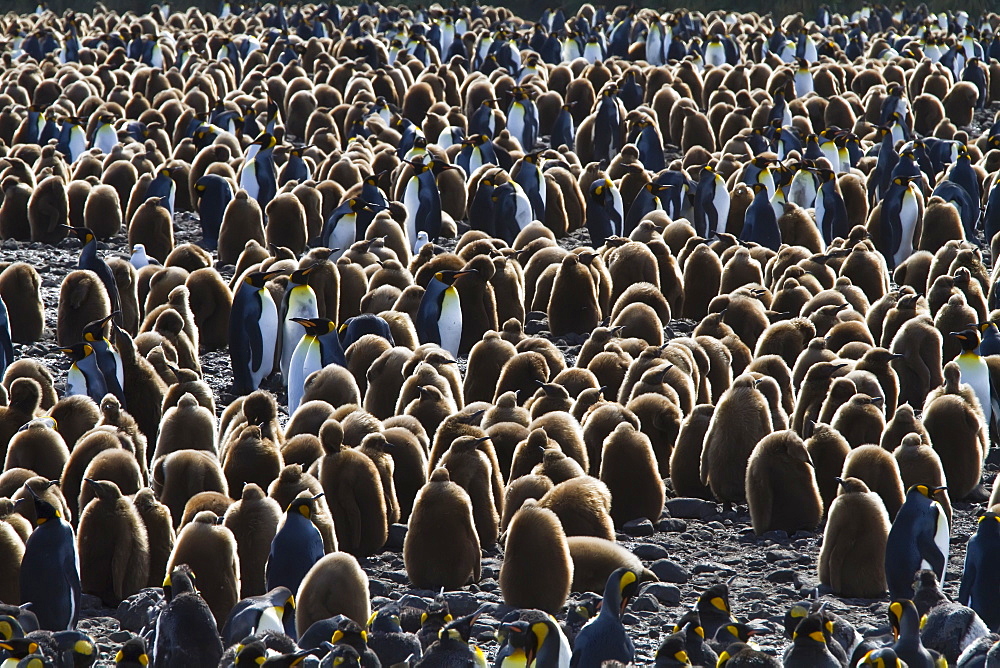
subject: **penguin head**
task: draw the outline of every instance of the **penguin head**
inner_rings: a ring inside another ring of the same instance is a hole
[[[700,612],[708,612],[715,615],[722,613],[729,615],[731,610],[728,597],[729,593],[727,584],[721,583],[712,586],[705,590],[699,597],[696,608]]]
[[[267,649],[264,643],[259,640],[253,639],[252,641],[242,642],[237,646],[234,665],[240,668],[244,666],[260,666],[264,664],[268,656]]]
[[[166,575],[163,584],[163,588],[165,597],[168,602],[178,595],[186,593],[197,593],[196,579],[196,575],[187,564],[181,564],[174,567],[172,571]]]
[[[101,500],[105,500],[114,501],[122,497],[120,489],[114,482],[106,480],[98,480],[90,478],[84,478],[84,480],[93,490],[96,497]]]
[[[480,616],[488,609],[488,605],[482,605],[472,614],[454,619],[446,623],[439,631],[438,636],[441,639],[448,639],[453,641],[457,641],[467,644],[471,636],[471,632],[472,626],[476,620]]]
[[[39,496],[31,487],[26,485],[26,487],[33,498],[36,515],[36,526],[40,526],[52,520],[58,520],[62,518],[62,513],[58,508],[47,500]]]
[[[332,635],[331,641],[334,645],[342,643],[353,647],[359,651],[367,645],[368,634],[357,622],[343,615],[339,615],[336,629]]]
[[[455,280],[461,276],[475,273],[479,273],[474,269],[465,269],[461,270],[444,270],[434,273],[434,279],[449,286],[453,285]]]
[[[979,347],[981,340],[980,333],[977,328],[969,328],[958,332],[950,332],[951,336],[959,340],[964,352],[970,352]]]
[[[273,149],[277,142],[276,138],[271,134],[267,132],[263,132],[254,139],[251,143],[251,145],[256,145],[261,147],[261,150]]]
[[[83,227],[75,227],[67,225],[61,225],[60,227],[66,230],[78,239],[85,245],[96,240],[96,236],[89,228]]]
[[[325,494],[322,492],[312,497],[298,497],[292,501],[286,509],[286,513],[291,514],[297,513],[310,520],[315,507],[315,502]]]
[[[793,642],[810,644],[811,643],[819,643],[826,644],[826,629],[823,619],[817,614],[810,614],[800,622],[793,633]]]
[[[899,668],[903,665],[894,650],[890,647],[885,647],[870,651],[858,662],[858,666],[874,666],[877,668]]]
[[[92,638],[82,632],[75,630],[69,630],[54,633],[53,638],[56,642],[57,648],[64,652],[72,652],[75,657],[81,657],[81,662],[74,665],[87,664],[97,658],[97,647]]]
[[[930,486],[923,484],[917,484],[911,486],[907,491],[908,498],[912,494],[919,494],[933,501],[935,493],[947,489],[947,486],[930,487]]]
[[[901,633],[905,632],[909,633],[918,631],[920,624],[919,614],[915,605],[912,600],[906,599],[901,599],[891,602],[888,609],[888,614],[892,630],[894,640],[898,640]]]
[[[83,332],[84,341],[90,343],[105,339],[106,337],[104,333],[106,324],[113,318],[121,314],[116,310],[103,318],[89,323],[84,327]]]
[[[289,277],[289,283],[301,286],[307,284],[309,273],[310,275],[317,265],[315,263],[304,267],[294,270]]]
[[[367,623],[368,629],[372,632],[399,633],[402,632],[401,623],[401,613],[398,603],[392,602],[385,605],[377,611],[373,612]]]
[[[258,289],[262,289],[268,280],[286,272],[283,270],[274,270],[265,272],[259,271],[251,272],[244,278],[244,282],[253,287]]]
[[[13,638],[0,643],[0,649],[5,650],[11,654],[13,658],[24,658],[29,655],[37,653],[39,649],[37,642],[28,638]]]
[[[21,637],[25,634],[19,621],[14,617],[7,615],[0,615],[0,641],[6,641],[16,637]]]

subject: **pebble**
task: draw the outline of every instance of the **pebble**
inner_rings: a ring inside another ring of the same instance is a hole
[[[730,567],[721,563],[707,562],[703,562],[695,565],[692,571],[696,574],[709,573],[730,574],[734,574],[736,571]]]
[[[479,608],[481,602],[473,592],[455,591],[453,592],[445,592],[444,596],[449,606],[449,608],[453,616],[457,617],[471,614]]]
[[[622,528],[624,533],[630,536],[649,536],[655,534],[655,529],[651,521],[647,518],[641,518],[639,519],[631,520],[625,523]]]
[[[716,503],[701,499],[681,497],[680,498],[670,499],[666,501],[665,506],[672,518],[693,519],[706,519],[716,514],[718,510]]]
[[[656,525],[658,531],[669,533],[681,533],[687,530],[687,524],[683,519],[677,518],[666,518],[658,521]]]
[[[665,558],[653,562],[649,567],[652,572],[657,575],[661,582],[676,583],[683,584],[688,582],[691,576],[690,572],[683,567]]]
[[[648,585],[644,590],[644,594],[648,594],[653,596],[662,604],[668,606],[675,606],[680,604],[681,600],[681,592],[679,588],[673,585],[660,582]]]
[[[386,549],[394,551],[400,551],[403,549],[403,545],[407,531],[407,525],[397,523],[389,526],[386,547]]]
[[[656,598],[648,593],[643,593],[634,600],[631,605],[633,610],[639,612],[658,612],[660,607]]]
[[[664,546],[653,543],[639,543],[632,548],[632,552],[641,559],[653,561],[665,558],[669,556],[669,552]]]
[[[369,592],[372,597],[386,597],[388,594],[391,588],[389,584],[381,580],[373,578],[369,578]]]
[[[788,569],[779,569],[766,574],[765,578],[770,582],[779,583],[794,583],[797,579],[797,574],[794,570]]]

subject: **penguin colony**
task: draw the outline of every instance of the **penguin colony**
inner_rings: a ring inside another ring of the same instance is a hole
[[[0,658],[5,666],[242,666],[484,665],[482,619],[495,619],[496,666],[585,667],[653,661],[659,666],[988,666],[1000,663],[1000,493],[983,485],[984,466],[1000,424],[996,244],[1000,227],[1000,121],[972,129],[1000,97],[1000,18],[898,7],[783,17],[583,6],[574,14],[547,9],[536,23],[495,7],[239,6],[224,1],[216,13],[156,6],[147,14],[76,11],[5,15],[0,94],[0,235],[5,241],[0,287],[0,456]],[[638,656],[627,606],[638,597],[679,601],[621,540],[672,525],[667,497],[718,502],[765,539],[821,533],[817,594],[887,603],[886,635],[860,634],[816,597],[790,607],[783,623],[789,641],[779,656],[761,652],[751,636],[777,630],[739,621],[721,580],[662,628],[655,657]],[[107,606],[150,604],[132,637],[110,658],[78,627],[86,594]],[[409,584],[429,596],[374,602],[364,564],[386,549],[399,553]],[[42,299],[45,268],[17,261],[21,241],[68,250],[75,266]],[[489,582],[505,604],[470,605],[441,592]],[[956,536],[952,513],[981,503],[974,535]],[[947,569],[955,537],[969,540],[963,569]],[[958,577],[957,602],[940,588]],[[127,258],[107,251],[127,241]]]

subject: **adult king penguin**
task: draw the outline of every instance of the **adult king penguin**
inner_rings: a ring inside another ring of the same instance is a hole
[[[77,343],[72,346],[60,349],[60,351],[73,356],[73,361],[67,373],[66,388],[66,396],[82,395],[88,396],[98,403],[102,400],[108,389],[106,380],[98,365],[97,357],[93,348],[89,343]]]
[[[405,230],[408,241],[414,249],[420,232],[425,232],[431,241],[436,241],[441,232],[441,200],[433,170],[433,161],[419,161],[407,162],[413,169],[413,174],[407,182],[403,196],[403,203],[406,214],[405,219]]]
[[[975,393],[983,409],[987,429],[990,429],[993,421],[997,416],[997,407],[991,382],[990,370],[985,360],[978,351],[981,343],[980,331],[976,328],[971,328],[958,332],[951,334],[960,341],[963,350],[955,360],[961,371],[960,381],[969,385]]]
[[[571,668],[600,668],[605,661],[612,660],[628,664],[633,662],[635,655],[635,648],[623,625],[621,618],[630,600],[638,590],[637,573],[627,568],[620,568],[611,573],[606,585],[602,604],[598,616],[581,629],[575,640],[574,648],[570,664]]]
[[[971,607],[991,629],[996,629],[1000,624],[1000,570],[996,566],[996,559],[1000,551],[1000,514],[988,511],[979,517],[977,531],[968,542],[965,562],[958,599],[961,604]]]
[[[334,210],[327,219],[321,233],[320,245],[334,250],[330,257],[330,262],[336,262],[354,242],[364,239],[365,230],[359,225],[362,212],[371,212],[375,210],[368,202],[359,198],[349,198]]]
[[[37,618],[40,629],[55,631],[73,629],[79,617],[81,590],[79,570],[79,561],[73,529],[63,518],[60,511],[47,501],[37,496],[31,488],[26,486],[33,498],[36,516],[35,527],[25,544],[24,554],[20,572],[20,587],[22,603],[31,603],[31,610]]]
[[[516,138],[525,152],[531,152],[538,137],[538,112],[534,102],[530,99],[526,88],[516,87],[511,90],[513,99],[507,113],[507,128],[511,135]]]
[[[165,198],[165,202],[161,201],[161,205],[166,206],[172,217],[175,211],[176,184],[172,177],[173,169],[164,166],[158,170],[156,176],[149,184],[143,199],[147,200],[155,198],[161,199]]]
[[[273,151],[277,142],[275,137],[266,131],[257,137],[248,148],[259,147],[255,155],[248,157],[240,173],[240,188],[246,190],[249,195],[257,201],[263,211],[275,195],[277,190],[277,175],[273,157]]]
[[[930,569],[943,582],[948,559],[950,533],[947,516],[939,503],[931,497],[941,488],[931,488],[925,485],[913,485],[908,491],[903,505],[899,510],[888,535],[885,556],[885,571],[890,597],[894,599],[912,599],[914,576],[919,569]]]
[[[299,407],[304,391],[304,383],[310,374],[332,364],[347,366],[342,345],[335,325],[331,320],[320,318],[294,318],[293,320],[304,328],[305,333],[299,341],[290,359],[287,384],[288,394],[288,411],[290,415]]]
[[[198,204],[199,220],[202,231],[202,240],[200,245],[208,250],[216,250],[218,246],[219,235],[226,208],[235,196],[229,180],[217,174],[207,174],[198,179],[195,185],[195,189],[198,194]]]
[[[124,385],[124,370],[121,356],[104,334],[104,328],[109,320],[116,316],[118,312],[114,312],[101,320],[92,322],[85,326],[83,333],[84,342],[90,345],[93,349],[97,365],[104,378],[107,389],[125,406]]]
[[[913,253],[916,229],[919,213],[918,193],[913,177],[900,176],[893,179],[881,203],[881,232],[884,245],[883,250],[891,272]]]
[[[269,279],[282,273],[278,271],[265,272],[255,271],[245,276],[234,296],[229,325],[229,346],[234,382],[233,391],[239,395],[245,395],[257,389],[262,381],[272,372],[279,324],[277,308],[265,284]]]
[[[622,199],[620,192],[609,178],[594,180],[589,190],[586,206],[586,225],[590,234],[592,244],[595,248],[604,245],[608,237],[624,235],[624,216]]]
[[[299,497],[292,501],[286,510],[284,520],[273,538],[265,572],[266,584],[268,591],[278,587],[286,587],[291,591],[298,591],[301,582],[312,566],[325,555],[323,539],[311,516],[315,509],[315,501],[324,494],[321,493],[312,497]]]
[[[281,325],[280,346],[280,365],[283,381],[287,388],[289,376],[289,365],[293,354],[306,330],[296,319],[319,318],[317,296],[312,287],[307,283],[309,275],[313,270],[314,264],[294,271],[289,278],[282,301],[280,312]]]
[[[767,194],[768,190],[766,185],[762,183],[755,183],[751,186],[755,194],[754,198],[746,211],[743,227],[740,236],[741,241],[755,242],[776,252],[781,244],[781,237],[775,213]]]
[[[418,308],[415,325],[420,343],[436,343],[452,355],[457,357],[462,333],[462,311],[458,292],[454,285],[454,281],[461,276],[473,272],[473,270],[447,270],[437,272],[429,282]]]
[[[116,320],[121,326],[120,307],[120,296],[113,272],[106,262],[97,255],[97,239],[93,231],[87,228],[64,226],[64,228],[78,238],[83,243],[78,263],[80,269],[92,271],[96,274],[106,288],[110,302],[111,312],[116,315]]]
[[[730,207],[730,195],[724,179],[710,166],[706,165],[703,169],[695,191],[694,204],[694,223],[696,234],[707,239],[714,237],[717,231],[725,231]]]

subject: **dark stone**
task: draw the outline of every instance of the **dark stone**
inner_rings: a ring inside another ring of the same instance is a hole
[[[710,573],[733,574],[736,572],[733,568],[720,563],[706,562],[701,562],[703,563],[696,564],[693,569],[694,574]]]
[[[778,583],[794,583],[797,579],[797,574],[794,570],[788,569],[780,569],[768,573],[765,577],[769,582]]]
[[[385,546],[386,550],[399,551],[403,550],[403,545],[408,528],[407,525],[397,523],[389,526],[387,541]]]
[[[625,523],[622,528],[624,533],[630,536],[649,536],[654,534],[655,530],[651,521],[647,518],[638,518],[640,519],[631,520]]]
[[[456,618],[462,616],[468,615],[476,611],[480,604],[479,600],[475,594],[469,592],[459,591],[453,592],[445,592],[444,596],[449,606],[451,614]]]
[[[693,498],[683,498],[667,499],[665,506],[673,518],[694,519],[705,519],[714,515],[718,512],[718,508],[714,502]]]
[[[687,524],[683,519],[670,517],[658,521],[656,525],[657,530],[661,532],[672,533],[681,533],[687,530]]]
[[[681,592],[679,588],[673,585],[664,583],[652,583],[645,588],[644,593],[654,596],[661,604],[668,606],[676,606],[680,604],[681,600]]]
[[[643,593],[634,600],[632,604],[632,610],[639,612],[658,612],[660,607],[656,598],[648,593]]]
[[[650,570],[663,582],[684,584],[688,582],[691,576],[690,572],[681,566],[667,559],[659,559],[650,565]]]
[[[669,556],[669,552],[664,546],[653,543],[640,543],[633,547],[632,552],[641,559],[646,560],[655,560],[665,558]]]

